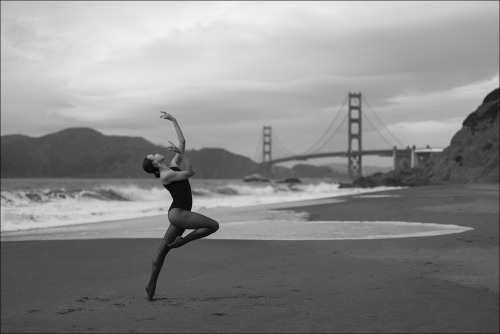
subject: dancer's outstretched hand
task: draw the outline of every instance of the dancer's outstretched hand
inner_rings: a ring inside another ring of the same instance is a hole
[[[175,119],[175,117],[163,111],[159,111],[163,114],[159,117],[165,119],[172,121],[176,120]]]

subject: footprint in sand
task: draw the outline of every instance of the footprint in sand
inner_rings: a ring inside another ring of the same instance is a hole
[[[223,316],[226,314],[224,313],[220,313],[216,312],[218,313],[212,313],[213,316]]]
[[[103,298],[95,297],[91,298],[84,296],[86,297],[82,297],[76,301],[81,302],[86,302],[92,300],[104,302],[106,301],[110,301],[111,300],[107,298]]]
[[[79,308],[69,308],[65,310],[56,311],[56,313],[61,314],[66,314],[74,312],[80,311],[83,309]]]

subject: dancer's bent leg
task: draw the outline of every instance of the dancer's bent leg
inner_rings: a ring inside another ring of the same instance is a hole
[[[165,234],[161,244],[158,249],[153,258],[152,264],[152,268],[150,280],[146,288],[148,300],[152,302],[156,287],[156,283],[164,262],[166,256],[170,249],[167,245],[171,243],[178,237],[182,236],[185,230],[172,224],[171,223]]]
[[[176,248],[184,245],[189,242],[205,237],[217,231],[219,227],[218,222],[210,218],[195,212],[174,208],[169,211],[169,219],[172,224],[184,229],[194,229],[194,231],[184,237],[179,235],[172,243],[168,244],[168,248]]]

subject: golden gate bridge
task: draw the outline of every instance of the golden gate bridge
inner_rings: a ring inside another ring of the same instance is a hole
[[[425,162],[433,155],[442,152],[443,148],[434,148],[427,146],[419,149],[414,145],[405,147],[389,130],[376,114],[360,93],[353,93],[349,92],[333,120],[321,136],[311,147],[299,154],[294,153],[285,147],[271,126],[263,126],[261,141],[258,146],[262,149],[261,159],[255,159],[261,163],[261,170],[264,175],[272,175],[272,165],[284,162],[333,157],[346,157],[348,164],[348,172],[351,177],[357,177],[362,176],[362,156],[372,156],[393,157],[393,170],[402,170],[415,167]],[[366,120],[386,143],[386,148],[372,149],[363,149],[363,124]],[[348,129],[348,144],[346,149],[329,149],[331,140],[336,136],[346,121]],[[362,110],[363,101],[383,128],[393,139],[388,140]],[[342,112],[347,102],[348,106],[347,114]],[[335,126],[338,119],[343,114],[343,119]]]

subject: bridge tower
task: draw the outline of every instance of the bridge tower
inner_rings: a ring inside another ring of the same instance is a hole
[[[348,135],[348,172],[351,177],[358,177],[362,176],[362,110],[361,105],[362,97],[361,93],[349,93],[349,112]]]
[[[271,126],[264,126],[263,129],[263,154],[262,161],[263,163],[267,163],[272,160],[272,130]]]
[[[267,177],[272,176],[271,164],[269,163],[272,159],[272,130],[271,126],[264,126],[263,129],[263,150],[262,165],[261,163],[262,169],[262,174]]]

